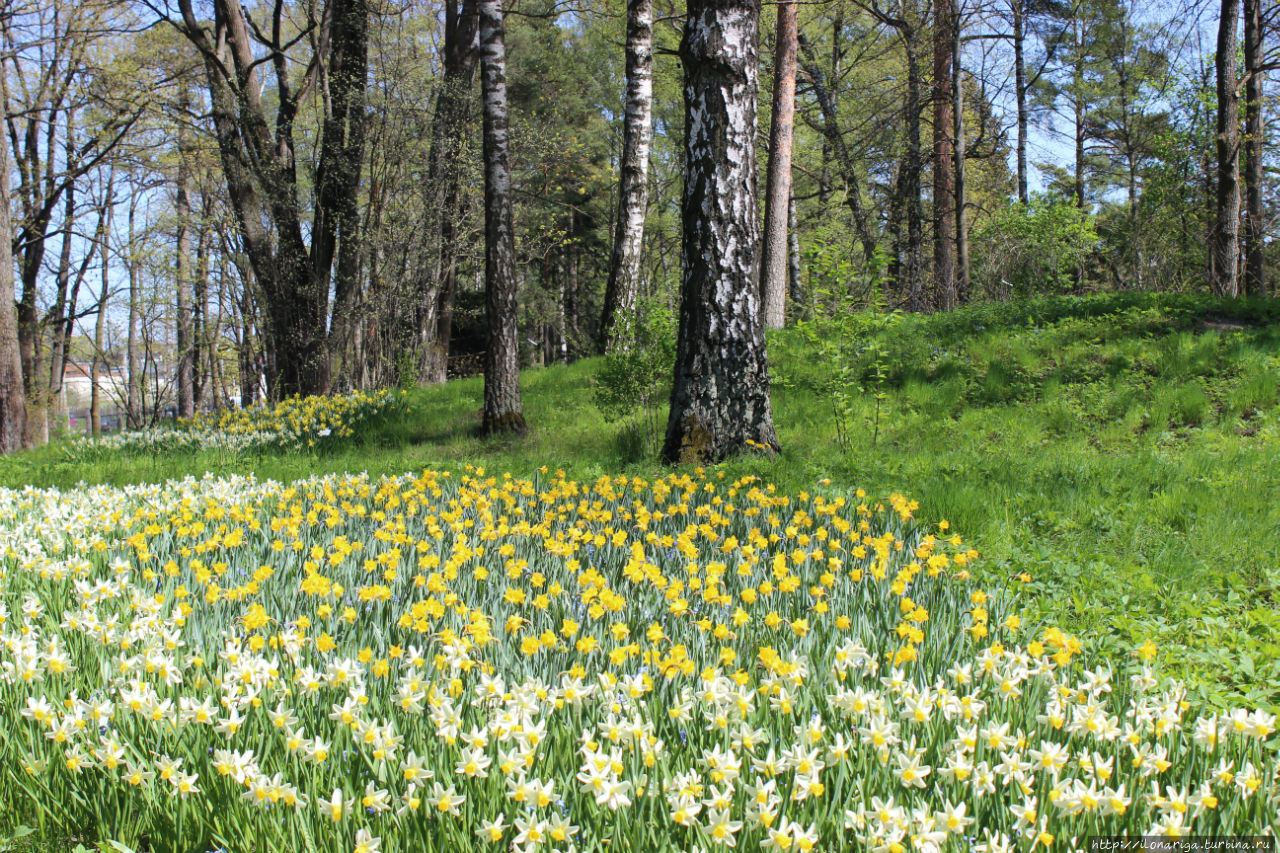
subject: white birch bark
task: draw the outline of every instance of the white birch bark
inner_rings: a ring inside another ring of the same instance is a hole
[[[620,165],[620,185],[613,246],[600,335],[601,349],[607,351],[627,347],[628,341],[619,334],[618,322],[633,312],[640,283],[642,246],[648,199],[648,173],[652,126],[652,0],[628,0],[626,55],[627,88],[625,101],[623,147]]]
[[[769,376],[757,285],[759,231],[756,204],[757,36],[759,0],[689,0],[681,53],[685,73],[686,173],[682,203],[684,267],[676,368],[663,457],[672,462],[711,462],[754,445],[778,449],[769,395]]]

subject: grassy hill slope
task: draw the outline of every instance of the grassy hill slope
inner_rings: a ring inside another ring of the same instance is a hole
[[[838,441],[827,385],[831,372],[799,334],[789,330],[771,339],[775,413],[784,454],[778,459],[742,458],[723,465],[727,476],[755,473],[784,489],[799,492],[824,480],[880,496],[901,492],[920,502],[919,517],[946,521],[984,554],[983,570],[1005,578],[1027,572],[1026,594],[1055,618],[1126,650],[1148,638],[1180,650],[1170,658],[1193,676],[1208,699],[1241,693],[1255,703],[1280,705],[1280,407],[1280,303],[1230,302],[1193,297],[1122,295],[969,308],[944,315],[903,318],[879,340],[887,368],[876,433],[876,404],[870,391],[854,396],[847,442]],[[651,474],[660,468],[641,448],[636,429],[605,422],[591,400],[598,359],[574,364],[526,371],[521,379],[531,434],[519,440],[477,438],[481,385],[478,378],[409,392],[406,406],[343,444],[312,454],[210,451],[166,456],[117,454],[90,461],[75,458],[60,444],[0,461],[0,483],[10,486],[132,482],[212,472],[287,479],[346,469],[382,473],[470,464],[526,476],[544,465],[578,478]],[[871,363],[856,366],[855,375],[870,376]]]

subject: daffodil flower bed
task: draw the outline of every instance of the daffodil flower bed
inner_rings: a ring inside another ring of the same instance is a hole
[[[1160,678],[1150,643],[1123,661],[1097,658],[1078,637],[1019,620],[1017,590],[982,590],[969,575],[977,553],[943,524],[924,526],[905,497],[879,503],[858,492],[784,495],[761,482],[676,473],[655,481],[621,478],[579,483],[544,471],[530,481],[472,470],[372,479],[356,474],[285,483],[209,478],[138,487],[0,493],[0,812],[38,822],[46,837],[111,839],[156,850],[441,851],[944,850],[1081,849],[1091,834],[1271,833],[1280,803],[1273,715],[1245,708],[1214,714],[1191,706],[1179,684]]]
[[[126,451],[141,452],[164,452],[220,449],[234,451],[270,447],[303,449],[329,441],[353,436],[359,424],[384,413],[401,403],[404,393],[384,389],[337,396],[288,397],[273,406],[262,405],[199,415],[171,426],[159,426],[91,438],[76,438],[67,448],[72,455]]]

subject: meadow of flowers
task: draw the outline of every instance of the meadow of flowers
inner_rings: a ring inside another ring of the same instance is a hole
[[[530,481],[471,469],[384,478],[334,476],[287,484],[237,478],[67,491],[0,491],[0,813],[36,826],[45,839],[109,839],[154,850],[443,851],[805,851],[1080,850],[1092,834],[1272,833],[1280,803],[1274,715],[1245,707],[1214,713],[1190,705],[1181,686],[1158,675],[1158,651],[1148,642],[1123,660],[1104,659],[1062,629],[1020,621],[1016,587],[983,590],[969,574],[978,554],[942,523],[923,525],[905,497],[880,502],[821,483],[814,493],[783,495],[765,483],[689,473],[579,483],[545,470]]]
[[[360,423],[391,410],[401,402],[405,392],[382,390],[331,396],[288,397],[273,406],[263,405],[204,413],[172,425],[164,425],[96,437],[80,437],[69,443],[67,452],[76,457],[117,452],[164,452],[220,449],[234,451],[268,447],[303,449],[335,439],[351,437]]]

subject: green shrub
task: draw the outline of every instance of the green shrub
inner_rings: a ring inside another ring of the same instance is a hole
[[[1065,201],[1053,201],[1038,195],[1027,205],[1012,205],[998,213],[973,233],[974,256],[978,261],[974,268],[974,277],[991,295],[1003,298],[1068,292],[1076,288],[1078,282],[1085,279],[1084,270],[1099,242],[1093,216]]]
[[[892,336],[891,331],[903,316],[899,312],[887,310],[883,296],[885,261],[878,254],[872,264],[856,274],[855,281],[843,283],[835,289],[815,289],[813,310],[810,317],[797,323],[796,329],[817,355],[822,371],[818,374],[815,388],[830,404],[837,441],[844,450],[851,446],[859,397],[870,394],[875,403],[872,431],[872,445],[878,440],[881,410],[891,379],[900,384],[905,356],[895,344],[905,340]],[[874,310],[857,310],[869,302]]]
[[[618,337],[629,345],[605,356],[594,380],[593,401],[608,423],[624,423],[623,445],[633,449],[638,441],[647,455],[656,454],[662,430],[661,413],[669,399],[676,353],[677,318],[670,308],[660,304],[647,302],[638,305],[634,314],[619,318]]]

